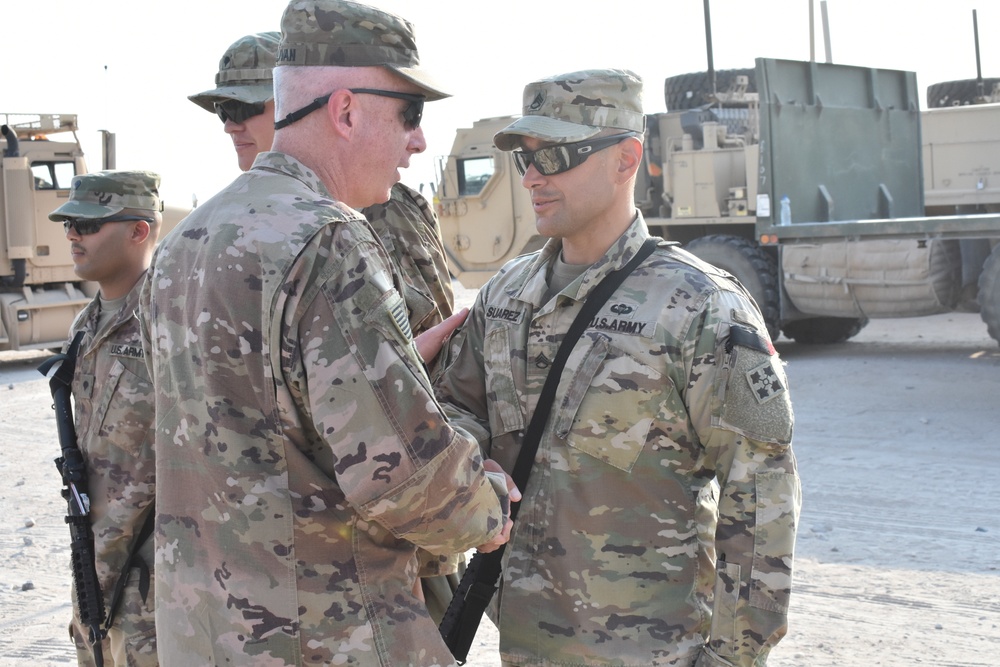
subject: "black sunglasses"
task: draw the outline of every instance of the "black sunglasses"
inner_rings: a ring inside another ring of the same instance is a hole
[[[65,233],[69,233],[70,229],[74,229],[78,235],[85,236],[97,233],[104,224],[114,222],[127,222],[144,221],[153,225],[154,219],[150,217],[125,215],[127,216],[108,217],[97,219],[91,219],[69,218],[63,221],[63,224]]]
[[[214,104],[215,112],[223,123],[230,119],[237,124],[241,124],[253,117],[264,113],[265,107],[265,102],[251,103],[236,100],[227,100],[223,102],[217,102]]]
[[[363,88],[348,89],[350,93],[361,94],[368,94],[404,100],[410,103],[401,111],[405,128],[411,131],[416,129],[420,126],[425,99],[424,95],[406,93],[376,89]],[[275,122],[275,129],[281,129],[303,118],[312,112],[326,105],[333,93],[317,98],[311,103],[294,112],[290,113],[283,119]]]
[[[532,151],[517,150],[512,152],[515,167],[521,176],[525,174],[529,165],[534,165],[541,175],[550,176],[565,172],[582,164],[589,156],[596,152],[617,144],[630,137],[639,136],[634,131],[629,133],[614,135],[596,139],[549,146]]]

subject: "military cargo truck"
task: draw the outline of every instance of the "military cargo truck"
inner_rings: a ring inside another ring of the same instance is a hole
[[[773,337],[783,334],[803,343],[834,343],[852,337],[872,318],[928,315],[955,309],[962,285],[962,248],[967,241],[989,250],[1000,238],[1000,103],[920,110],[915,73],[790,60],[758,59],[754,70],[732,72],[725,88],[703,100],[667,85],[668,107],[683,107],[647,116],[644,165],[636,182],[635,199],[653,233],[682,243],[691,252],[739,277],[757,300]],[[486,118],[458,131],[451,154],[439,161],[437,200],[442,233],[454,275],[467,287],[479,287],[509,259],[540,247],[544,240],[536,235],[530,201],[509,157],[492,146],[492,136],[515,117]],[[1000,341],[1000,249],[978,265],[978,301],[992,337]]]
[[[0,146],[3,156],[0,171],[0,351],[11,350],[57,348],[64,342],[74,317],[97,293],[97,284],[80,280],[75,274],[68,241],[61,225],[48,219],[48,214],[67,200],[73,176],[88,172],[78,135],[77,116],[72,114],[0,114]],[[177,207],[165,207],[161,235],[173,227],[190,210]],[[105,133],[104,168],[114,168],[113,135]]]

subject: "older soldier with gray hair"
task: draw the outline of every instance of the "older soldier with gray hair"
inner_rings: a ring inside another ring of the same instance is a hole
[[[150,574],[153,564],[152,517],[155,488],[155,468],[153,454],[153,388],[144,361],[137,312],[141,281],[148,267],[162,219],[158,175],[147,171],[108,171],[75,176],[67,202],[49,214],[50,220],[62,222],[69,240],[76,275],[99,284],[99,294],[78,316],[71,327],[70,342],[79,336],[72,387],[77,439],[86,467],[96,571],[102,594],[100,602],[108,618],[102,630],[106,634],[97,647],[106,666],[152,667],[158,664]],[[74,594],[74,620],[69,631],[76,644],[79,665],[97,665],[88,627],[82,625]]]
[[[389,201],[362,209],[402,280],[402,291],[412,332],[416,337],[454,314],[454,302],[449,270],[436,216],[427,200],[418,192],[401,183],[394,183]],[[229,47],[220,61],[216,88],[189,97],[193,102],[223,119],[225,132],[232,137],[241,170],[247,171],[259,153],[270,150],[275,133],[272,76],[280,35],[277,31],[243,36]],[[438,622],[448,605],[463,565],[462,555],[440,556],[420,551],[420,566],[422,595],[432,617]]]
[[[785,632],[800,491],[791,445],[793,418],[786,376],[752,297],[732,276],[649,234],[633,198],[634,181],[642,163],[644,119],[639,78],[627,70],[588,70],[541,79],[524,88],[524,115],[495,136],[496,146],[511,153],[533,204],[538,232],[550,239],[541,251],[512,260],[482,288],[467,322],[448,347],[437,389],[458,424],[478,435],[486,454],[513,471],[526,429],[536,411],[549,410],[512,535],[494,617],[500,631],[500,652],[505,665],[760,666]],[[571,322],[608,274],[624,268],[638,255],[639,263],[584,326],[559,379],[554,404],[542,405],[540,392]]]
[[[259,155],[252,168],[190,215],[158,248],[143,294],[144,333],[157,389],[157,620],[160,657],[164,665],[444,665],[453,662],[415,591],[417,546],[436,554],[459,553],[478,544],[490,551],[506,541],[511,526],[500,497],[508,491],[504,475],[488,476],[474,439],[452,427],[440,411],[413,342],[406,309],[387,256],[356,208],[385,200],[410,156],[426,148],[420,124],[424,102],[445,96],[420,67],[412,26],[401,18],[361,4],[334,0],[293,0],[285,10],[274,78],[278,121],[273,150]]]

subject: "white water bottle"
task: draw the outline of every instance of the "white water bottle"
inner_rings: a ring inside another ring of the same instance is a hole
[[[786,195],[781,198],[780,203],[779,225],[784,226],[791,224],[790,198]]]

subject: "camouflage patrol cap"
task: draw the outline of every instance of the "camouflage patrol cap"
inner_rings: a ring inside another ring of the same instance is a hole
[[[607,127],[643,133],[645,126],[645,117],[642,110],[642,80],[633,71],[619,69],[595,69],[557,75],[529,83],[524,89],[523,102],[523,115],[494,136],[494,144],[503,151],[513,150],[518,136],[529,136],[546,142],[565,143],[579,141],[595,136]]]
[[[210,112],[215,113],[215,103],[233,100],[249,103],[265,102],[273,98],[273,72],[277,50],[281,34],[276,31],[245,35],[229,46],[219,62],[219,70],[215,78],[216,88],[188,97],[191,101]]]
[[[277,57],[277,66],[302,66],[385,67],[421,88],[429,102],[450,96],[426,71],[419,67],[419,57],[412,24],[399,16],[362,4],[343,0],[292,0],[286,8],[281,21],[282,35]]]
[[[158,194],[160,179],[158,174],[148,171],[104,171],[75,176],[72,181],[69,200],[48,215],[49,219],[58,222],[71,218],[98,219],[114,215],[127,208],[145,210],[153,212],[162,211],[162,203]]]

